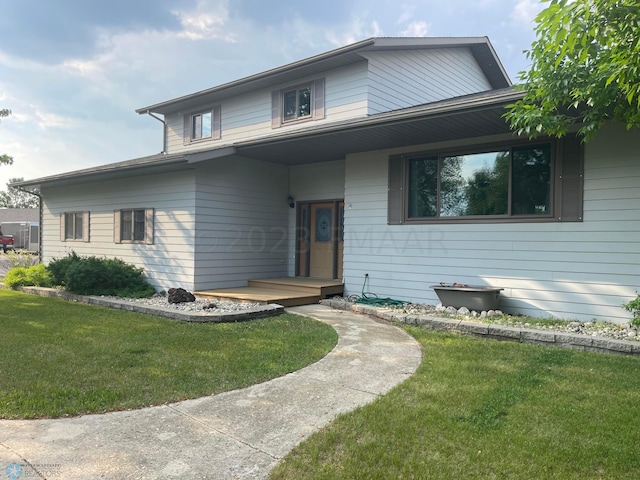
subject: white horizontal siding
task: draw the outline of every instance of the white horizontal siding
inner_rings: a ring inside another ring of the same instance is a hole
[[[483,91],[490,90],[490,85],[469,48],[455,48],[400,51],[384,51],[365,54],[369,61],[369,113],[373,114],[422,104]]]
[[[72,251],[82,256],[96,256],[121,259],[142,268],[152,284],[159,290],[178,286],[193,290],[194,210],[195,185],[191,171],[171,174],[142,176],[116,181],[99,182],[60,188],[44,188],[43,193],[43,259],[46,264],[54,258],[62,258]],[[114,239],[114,210],[129,208],[154,208],[154,241],[153,245],[139,244],[115,244]],[[60,241],[60,216],[69,211],[90,211],[90,242]]]
[[[382,153],[348,157],[345,169],[345,249],[344,266],[346,289],[349,294],[360,294],[365,273],[369,274],[368,290],[382,297],[434,304],[439,301],[429,286],[440,282],[490,285],[504,288],[501,304],[505,310],[532,315],[589,320],[596,318],[624,323],[630,317],[619,306],[633,297],[640,287],[640,137],[609,125],[596,139],[586,145],[584,222],[568,223],[540,223],[409,225],[388,226],[386,222],[387,156]],[[617,188],[617,178],[623,183],[624,188]]]
[[[196,290],[241,286],[245,286],[250,278],[257,278],[286,276],[288,269],[288,254],[289,236],[288,221],[289,209],[287,202],[289,179],[287,167],[237,158],[226,158],[198,166],[197,174],[196,215],[195,278]]]
[[[275,129],[271,128],[271,92],[276,88],[260,90],[247,94],[226,99],[221,102],[221,139],[204,141],[185,146],[183,140],[184,112],[167,115],[167,153],[177,153],[196,149],[215,148],[241,141],[272,135],[279,135],[287,131],[309,127],[312,122],[298,122]],[[289,85],[281,85],[282,88],[299,85],[321,78],[325,78],[325,119],[313,121],[313,123],[325,123],[366,116],[367,112],[367,63],[363,62],[327,72],[316,76],[299,79]]]

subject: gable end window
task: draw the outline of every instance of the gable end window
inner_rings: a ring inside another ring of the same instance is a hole
[[[450,223],[465,222],[472,223],[543,221],[582,221],[582,151],[579,141],[573,136],[561,140],[542,143],[523,143],[476,149],[469,151],[393,156],[389,160],[388,224],[417,223]]]
[[[218,106],[212,108],[187,114],[184,118],[184,144],[186,145],[191,143],[209,140],[216,140],[221,138],[221,108]]]
[[[77,212],[64,212],[60,218],[60,240],[64,241],[89,242],[89,211],[79,211]]]
[[[318,120],[324,118],[325,114],[325,83],[324,79],[319,79],[308,83],[272,92],[272,127],[276,128],[289,123],[312,120]]]
[[[130,243],[153,244],[154,220],[154,209],[123,209],[114,211],[114,243]]]

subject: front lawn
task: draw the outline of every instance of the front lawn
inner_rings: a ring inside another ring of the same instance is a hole
[[[320,359],[336,345],[338,335],[330,326],[304,317],[286,314],[273,318],[228,324],[184,323],[147,315],[73,303],[0,289],[0,418],[27,418],[54,417],[137,408],[207,395],[244,387],[292,372]]]
[[[424,350],[424,361],[414,376],[374,403],[344,415],[297,447],[271,474],[271,479],[553,479],[640,479],[640,359],[480,339],[413,328],[407,330],[419,340]]]

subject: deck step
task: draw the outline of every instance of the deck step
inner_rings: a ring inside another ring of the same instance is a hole
[[[327,280],[304,278],[273,278],[269,279],[259,279],[249,280],[249,287],[239,287],[193,292],[198,298],[214,298],[225,300],[260,303],[265,304],[275,303],[286,307],[313,304],[328,296],[342,294],[344,289],[343,284],[336,280]]]

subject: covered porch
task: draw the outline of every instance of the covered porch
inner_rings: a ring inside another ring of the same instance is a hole
[[[206,299],[206,298],[268,304],[275,303],[286,307],[313,304],[324,298],[344,294],[344,285],[340,280],[324,279],[304,277],[281,277],[277,278],[254,279],[247,281],[249,286],[199,291],[194,292],[197,298]]]

